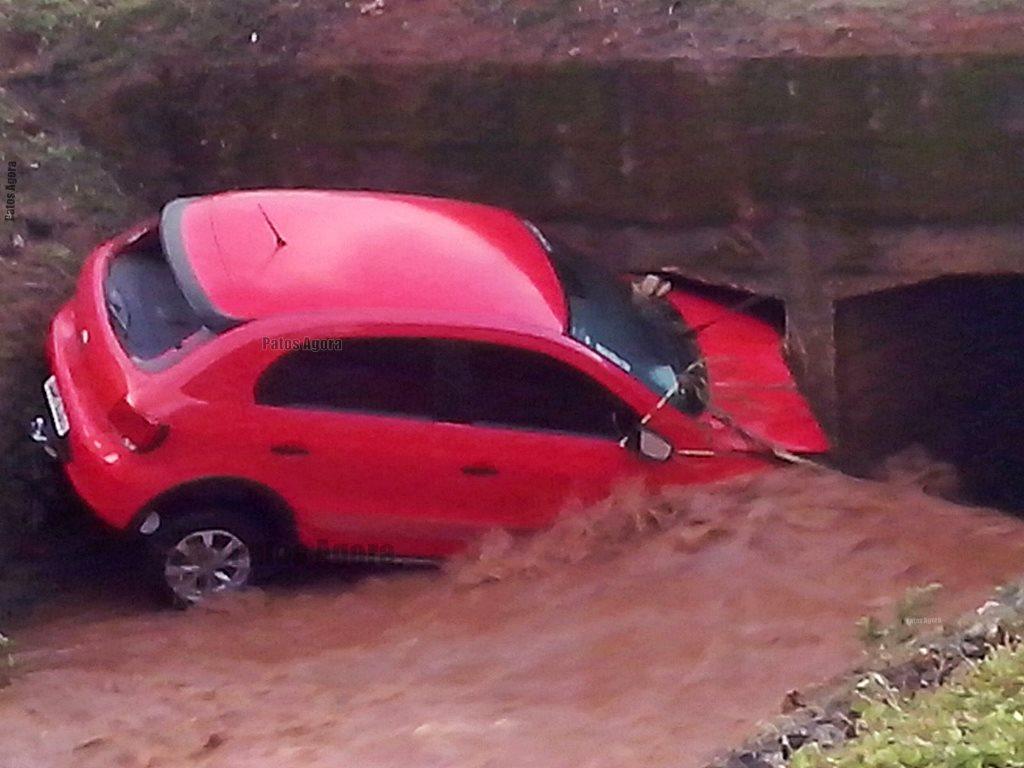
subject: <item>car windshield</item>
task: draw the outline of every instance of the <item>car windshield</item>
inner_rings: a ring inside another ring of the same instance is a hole
[[[706,373],[690,328],[664,299],[642,296],[631,289],[628,283],[602,270],[585,257],[561,242],[548,240],[535,228],[531,227],[547,250],[566,296],[569,314],[568,332],[570,336],[598,353],[641,382],[653,392],[662,396],[672,393],[668,403],[687,414],[695,415],[705,408]]]

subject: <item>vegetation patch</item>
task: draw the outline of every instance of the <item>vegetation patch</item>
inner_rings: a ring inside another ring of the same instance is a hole
[[[937,692],[906,698],[886,687],[874,696],[865,695],[860,707],[857,729],[862,736],[836,749],[828,750],[812,744],[797,751],[791,762],[792,768],[984,768],[1007,768],[1024,765],[1024,649],[1015,645],[1001,648],[976,665],[964,665],[953,680]]]
[[[324,55],[335,61],[432,61],[459,58],[483,60],[499,59],[631,56],[710,55],[711,50],[787,54],[806,46],[817,49],[856,38],[866,16],[887,32],[853,45],[883,45],[895,35],[921,44],[920,33],[906,17],[930,14],[1019,14],[1019,0],[638,0],[626,3],[603,0],[421,0],[413,3],[390,0],[162,0],[0,0],[0,30],[33,41],[45,62],[34,62],[29,69],[44,71],[52,64],[59,75],[79,78],[85,70],[116,77],[122,69],[175,68],[183,61],[204,56],[215,62],[290,60],[299,53]],[[945,35],[938,29],[933,40],[942,49]],[[1016,33],[1018,27],[1009,20],[1006,27]]]
[[[219,47],[228,42],[248,44],[251,33],[267,24],[269,11],[275,7],[274,0],[238,0],[234,3],[205,0],[0,0],[0,29],[35,40],[40,55],[56,51],[62,69],[87,66],[94,63],[112,65],[138,57],[148,60],[168,53],[185,56],[182,45],[220,56],[230,53],[230,49]],[[154,46],[154,40],[163,40],[163,44]]]
[[[857,626],[860,638],[869,652],[881,659],[889,659],[894,650],[898,653],[900,649],[920,635],[922,627],[927,627],[931,620],[924,615],[934,604],[934,597],[943,585],[937,583],[932,583],[925,586],[913,588],[907,591],[897,603],[893,612],[893,621],[888,623],[882,621],[872,615],[866,616],[859,620]]]
[[[58,36],[72,29],[98,29],[106,23],[118,22],[137,11],[152,5],[152,0],[0,0],[0,14],[13,31],[38,37],[45,43],[51,42]]]
[[[83,257],[92,246],[142,214],[141,210],[104,169],[98,154],[83,147],[71,134],[45,128],[35,113],[9,91],[0,87],[0,166],[7,175],[5,185],[14,185],[12,215],[0,227],[0,304],[5,308],[0,320],[0,399],[5,405],[5,417],[0,424],[0,630],[33,603],[41,584],[36,572],[46,558],[46,542],[66,530],[59,519],[67,514],[68,500],[40,462],[41,452],[27,439],[27,423],[42,408],[41,384],[47,375],[42,351],[45,329],[56,308],[69,297]],[[6,641],[0,643],[0,674],[5,669]],[[23,552],[27,534],[34,534],[31,552]]]
[[[929,638],[905,628],[925,625],[915,621],[937,590],[935,584],[911,591],[897,607],[892,624],[862,620],[859,632],[871,652],[870,662],[808,699],[793,690],[783,703],[783,714],[754,739],[710,764],[709,768],[922,768],[1017,768],[1024,765],[1024,590],[1023,582],[1002,588],[976,612]]]

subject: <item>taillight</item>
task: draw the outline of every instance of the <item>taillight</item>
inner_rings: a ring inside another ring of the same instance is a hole
[[[134,409],[126,398],[121,398],[110,411],[109,420],[120,435],[125,446],[134,452],[143,453],[154,450],[165,440],[169,431],[169,427],[150,418]]]

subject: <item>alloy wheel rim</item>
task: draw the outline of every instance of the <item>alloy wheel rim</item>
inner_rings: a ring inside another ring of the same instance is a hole
[[[177,597],[187,603],[196,603],[213,594],[239,589],[247,583],[252,567],[251,554],[246,544],[234,534],[222,529],[205,529],[190,533],[181,538],[167,553],[164,566],[164,577],[169,587]]]

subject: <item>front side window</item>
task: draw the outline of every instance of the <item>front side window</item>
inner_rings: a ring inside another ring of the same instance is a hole
[[[605,388],[585,374],[566,364],[545,355],[521,349],[480,343],[458,343],[448,345],[449,365],[460,372],[462,395],[454,400],[456,411],[454,420],[476,424],[592,436],[616,440],[626,436],[635,426],[637,418],[631,409]]]
[[[263,405],[336,411],[351,411],[419,418],[433,418],[435,414],[434,380],[435,350],[430,341],[420,339],[384,338],[365,339],[322,340],[284,354],[270,365],[258,379],[255,389],[256,402]]]

